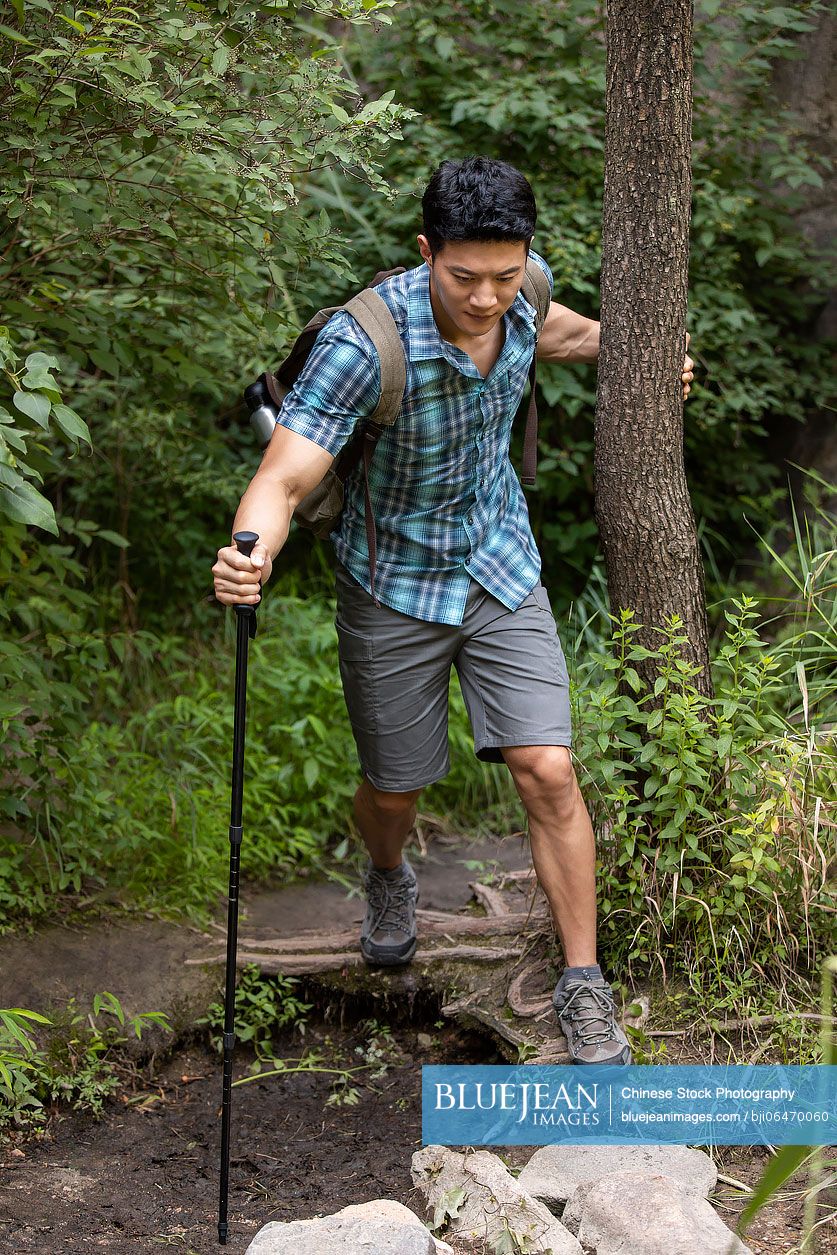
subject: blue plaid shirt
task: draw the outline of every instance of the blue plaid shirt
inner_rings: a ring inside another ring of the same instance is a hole
[[[504,317],[505,342],[496,362],[485,379],[467,354],[441,337],[431,310],[428,267],[424,264],[387,280],[376,289],[394,315],[405,347],[407,381],[402,408],[394,424],[380,436],[370,471],[370,491],[377,531],[376,593],[381,603],[417,619],[461,625],[471,577],[511,610],[516,609],[537,583],[541,565],[521,487],[508,457],[511,424],[521,399],[535,346],[534,311],[520,293]],[[282,406],[278,421],[336,456],[360,422],[374,411],[380,396],[380,366],[372,342],[348,314],[337,313],[321,331],[300,376]],[[338,558],[365,589],[370,590],[362,469],[359,465],[346,482],[346,507],[332,540]],[[550,270],[538,255],[532,254],[553,285]]]

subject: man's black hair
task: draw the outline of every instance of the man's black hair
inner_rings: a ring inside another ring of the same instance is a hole
[[[473,156],[460,160],[446,160],[433,173],[422,199],[424,233],[434,255],[449,241],[522,241],[528,245],[534,233],[537,216],[534,194],[528,180],[513,166],[503,161],[481,156]]]

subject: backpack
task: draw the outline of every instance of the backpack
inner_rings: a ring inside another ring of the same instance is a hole
[[[393,425],[401,408],[406,382],[406,365],[403,343],[392,313],[375,288],[387,278],[405,272],[404,266],[376,274],[367,287],[341,306],[323,308],[314,315],[300,333],[287,356],[273,374],[265,373],[244,391],[244,399],[251,412],[251,424],[264,449],[270,441],[282,402],[302,371],[319,332],[336,312],[344,309],[368,335],[379,357],[381,396],[375,410],[342,449],[320,483],[295,507],[293,520],[324,538],[339,524],[344,504],[346,482],[359,463],[363,462],[365,523],[369,558],[370,585],[375,603],[376,531],[369,487],[369,471],[376,444],[384,429]],[[534,353],[529,372],[530,394],[525,425],[521,483],[534,486],[537,454],[536,357]],[[538,264],[528,258],[521,292],[535,311],[536,340],[540,335],[550,306],[549,282]]]

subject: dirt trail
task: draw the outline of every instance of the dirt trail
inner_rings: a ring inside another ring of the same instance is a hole
[[[350,1065],[384,1054],[387,1070],[376,1079],[363,1072],[350,1105],[332,1105],[334,1075],[320,1071],[252,1079],[234,1089],[229,1252],[242,1255],[257,1229],[270,1220],[302,1219],[380,1197],[394,1198],[421,1212],[409,1179],[410,1156],[421,1144],[420,1080],[422,1063],[486,1063],[502,1061],[490,1039],[428,1014],[428,1005],[395,1006],[392,1026],[381,1024],[382,1012],[350,996],[324,1003],[312,1012],[305,1036],[287,1031],[275,1042],[278,1057],[294,1059],[311,1049],[322,1051],[323,1066]],[[0,1250],[77,1255],[101,1248],[111,1255],[136,1255],[169,1247],[189,1255],[219,1251],[215,1225],[217,1216],[220,1058],[194,1040],[162,1066],[137,1072],[134,1090],[109,1103],[103,1121],[70,1113],[53,1123],[49,1138],[17,1148],[0,1148]],[[75,996],[83,1007],[102,989],[117,994],[127,1012],[164,1010],[181,1038],[220,990],[221,970],[186,965],[225,925],[221,909],[210,933],[149,919],[96,919],[88,926],[50,926],[29,937],[0,937],[0,1004],[44,1010]],[[526,845],[517,839],[474,843],[439,839],[413,855],[425,907],[456,912],[468,903],[474,879],[484,880],[491,865],[510,872],[530,867]],[[258,894],[243,886],[242,922],[286,936],[327,923],[338,929],[360,925],[363,903],[333,883],[304,883]],[[784,1255],[796,1248],[801,1225],[800,1194],[769,1207],[747,1240],[755,1255]],[[764,1164],[759,1149],[722,1148],[718,1154],[726,1171],[740,1181],[755,1182]],[[741,1206],[741,1196],[729,1190],[715,1204],[730,1227]],[[236,1053],[236,1079],[248,1078],[252,1056],[242,1047]],[[499,1149],[511,1167],[527,1161],[531,1148]],[[835,1249],[824,1236],[821,1253]],[[170,1050],[170,1037],[157,1042]]]
[[[216,940],[226,929],[226,903],[222,903],[210,934],[183,924],[149,919],[96,919],[88,926],[76,924],[40,928],[33,936],[0,936],[0,1005],[25,1007],[42,1011],[52,1005],[64,1005],[73,995],[85,1008],[95,994],[107,989],[121,1000],[126,1012],[165,1011],[178,1035],[188,1029],[217,995],[218,969],[188,966],[186,960],[205,949],[207,939]],[[519,837],[478,841],[441,837],[429,844],[424,855],[415,850],[408,851],[419,878],[422,906],[443,910],[460,910],[472,896],[468,883],[486,872],[466,866],[470,862],[512,871],[531,867],[527,846]],[[364,912],[363,902],[335,882],[302,882],[270,891],[254,891],[241,884],[240,927],[269,928],[278,935],[292,935],[314,927],[359,928]]]
[[[52,1139],[0,1153],[0,1249],[57,1253],[104,1249],[115,1255],[159,1250],[161,1245],[200,1255],[218,1249],[216,1231],[220,1069],[218,1056],[194,1043],[170,1060],[134,1093],[109,1104],[104,1122],[69,1114],[54,1124]],[[306,1049],[321,1049],[328,1063],[357,1064],[373,1046],[383,1049],[389,1063],[383,1077],[360,1084],[354,1105],[328,1105],[334,1077],[326,1073],[304,1073],[250,1082],[234,1090],[230,1253],[240,1255],[258,1228],[269,1220],[303,1218],[385,1195],[416,1206],[409,1180],[409,1157],[420,1145],[420,1072],[421,1063],[501,1061],[489,1042],[449,1024],[401,1023],[389,1035],[361,1009],[343,1007],[346,1024],[336,1024],[334,1006],[313,1014],[305,1037],[287,1032],[277,1041],[277,1054],[298,1058]],[[162,1009],[181,1038],[219,993],[222,974],[218,967],[193,967],[185,962],[225,928],[225,908],[221,905],[211,932],[151,919],[95,919],[89,925],[49,926],[31,935],[0,938],[1,1004],[45,1010],[75,997],[83,1007],[102,989],[116,994],[128,1014]],[[519,838],[473,842],[441,838],[410,855],[420,880],[422,903],[439,910],[460,910],[471,897],[470,882],[496,868],[511,871],[530,867],[527,847]],[[365,906],[334,882],[303,882],[280,890],[254,892],[242,885],[242,924],[290,936],[312,926],[359,927]],[[236,1054],[236,1078],[247,1077],[253,1055],[241,1047]],[[171,1038],[152,1039],[169,1050]]]

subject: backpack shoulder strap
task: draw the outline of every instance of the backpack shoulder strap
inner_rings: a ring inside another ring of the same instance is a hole
[[[529,371],[530,395],[525,424],[521,482],[528,487],[535,484],[537,457],[537,439],[538,419],[536,393],[537,352],[533,356]],[[551,295],[549,282],[545,274],[536,261],[530,257],[526,264],[526,276],[521,288],[524,298],[534,307],[536,341],[540,336],[550,307]]]
[[[386,302],[374,291],[367,288],[348,301],[343,307],[368,335],[374,345],[380,361],[381,395],[379,402],[369,421],[383,427],[392,426],[400,410],[406,385],[406,363],[404,347],[396,322]]]
[[[524,298],[534,307],[536,336],[539,337],[549,311],[551,296],[549,282],[545,274],[536,261],[530,257],[526,264],[526,274],[521,289]]]

